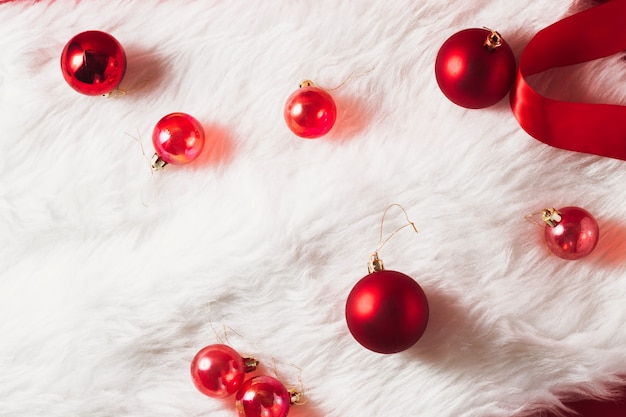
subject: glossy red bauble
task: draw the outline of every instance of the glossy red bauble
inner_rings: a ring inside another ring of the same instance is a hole
[[[216,398],[223,398],[236,392],[241,386],[244,381],[245,374],[247,370],[244,359],[233,349],[226,345],[220,344],[214,344],[205,347],[198,352],[193,359],[191,365],[191,374],[193,382],[199,391],[208,396]]]
[[[427,326],[429,315],[429,308],[426,296],[421,287],[410,277],[400,272],[388,270],[381,270],[369,274],[360,280],[353,288],[348,297],[346,305],[346,319],[349,330],[356,340],[365,347],[375,352],[388,354],[403,351],[414,345],[423,334]]]
[[[173,164],[177,165],[189,163],[199,156],[203,148],[205,140],[205,136],[203,128],[199,122],[193,117],[184,113],[172,113],[162,118],[155,126],[152,135],[152,140],[156,153],[161,160],[168,164]]]
[[[87,31],[74,36],[65,46],[61,55],[61,66],[63,77],[72,88],[80,93],[87,95],[105,95],[117,88],[124,76],[126,69],[126,58],[124,50],[121,45],[112,35],[99,31]]]
[[[508,44],[495,32],[489,30],[476,28],[463,30],[451,36],[441,47],[436,57],[435,72],[437,82],[441,90],[448,99],[460,106],[468,108],[482,108],[490,106],[498,102],[509,92],[515,77],[516,64],[514,55]]]
[[[544,233],[546,243],[549,249],[555,254],[563,259],[574,260],[584,257],[590,254],[596,246],[599,238],[599,227],[594,217],[587,211],[579,207],[565,207],[557,210],[560,216],[560,220],[554,226],[546,225]]]
[[[236,395],[236,406],[239,416],[244,417],[283,417],[287,416],[291,402],[291,397],[289,393],[282,383],[276,379],[268,376],[256,376],[246,381]]]
[[[295,91],[288,99],[285,105],[284,112],[284,118],[288,126],[293,133],[303,138],[317,138],[322,136],[329,132],[335,123],[337,110],[334,100],[328,92],[311,84],[304,84],[301,88]]]

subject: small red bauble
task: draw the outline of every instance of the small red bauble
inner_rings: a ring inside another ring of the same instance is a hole
[[[216,398],[223,398],[238,391],[244,381],[245,372],[250,372],[256,369],[258,362],[251,358],[244,358],[232,348],[226,345],[220,344],[214,344],[205,347],[198,352],[193,359],[191,365],[191,374],[193,382],[199,391],[208,396]]]
[[[599,227],[594,217],[587,211],[579,207],[565,207],[557,210],[553,208],[544,210],[542,214],[542,218],[546,224],[544,232],[545,240],[548,247],[554,254],[564,259],[570,260],[574,260],[582,258],[590,254],[596,246],[599,238]]]
[[[435,72],[437,82],[441,90],[448,99],[460,106],[473,109],[491,106],[501,100],[509,91],[514,81],[516,66],[515,58],[511,49],[496,31],[475,28],[461,31],[448,38],[441,47],[436,57]]]
[[[287,416],[292,400],[292,396],[282,383],[276,379],[268,376],[256,376],[246,381],[236,395],[236,406],[239,416],[244,417],[283,417]]]
[[[199,156],[203,148],[205,140],[205,136],[204,131],[200,123],[193,117],[185,113],[172,113],[159,120],[155,126],[152,135],[153,144],[156,152],[152,161],[152,166],[155,171],[161,169],[167,164],[179,165],[189,163]]]
[[[112,36],[102,31],[87,31],[76,35],[65,45],[61,57],[61,67],[64,78],[73,89],[85,95],[105,95],[117,88],[125,74],[126,68],[126,56],[121,44]]]
[[[284,117],[287,124],[291,131],[298,136],[304,138],[317,138],[322,136],[329,132],[335,123],[336,117],[336,106],[334,101],[330,94],[321,88],[315,86],[309,81],[305,81],[300,85],[300,89],[295,91],[287,100],[284,110]]]
[[[363,278],[354,286],[347,299],[345,315],[348,327],[351,333],[358,342],[366,348],[375,352],[387,354],[403,351],[414,345],[424,333],[429,319],[429,308],[427,299],[423,290],[411,277],[399,272],[382,269],[382,263],[374,254],[374,262],[380,262],[380,268],[370,268],[370,273]]]

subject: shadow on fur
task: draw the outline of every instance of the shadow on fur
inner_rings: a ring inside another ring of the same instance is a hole
[[[234,150],[232,142],[229,137],[227,130],[221,126],[212,124],[205,124],[203,126],[205,133],[205,145],[200,155],[194,163],[194,167],[204,167],[216,165],[220,163],[226,163],[232,159]]]
[[[132,46],[126,49],[127,63],[127,68],[125,76],[120,85],[120,89],[132,96],[139,95],[154,91],[160,84],[168,70],[166,61],[158,56],[159,55],[147,50],[135,49]]]
[[[361,101],[353,97],[342,96],[340,95],[335,97],[337,109],[337,120],[335,125],[328,135],[328,138],[332,140],[348,140],[357,136],[369,123],[371,117]]]

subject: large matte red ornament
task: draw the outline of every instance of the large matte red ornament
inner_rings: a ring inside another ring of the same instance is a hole
[[[121,44],[112,36],[102,31],[88,31],[75,35],[65,46],[61,55],[61,66],[63,77],[72,88],[80,93],[87,95],[105,95],[117,88],[124,76],[126,69],[126,56]]]
[[[255,370],[258,362],[251,358],[244,358],[232,348],[226,345],[220,344],[214,344],[205,347],[198,352],[193,359],[191,365],[191,374],[193,382],[199,391],[208,396],[216,398],[223,398],[238,391],[244,381],[245,373]]]
[[[347,300],[345,314],[348,327],[351,333],[358,342],[366,348],[375,352],[387,354],[403,351],[414,345],[421,337],[426,329],[429,317],[429,307],[426,295],[417,282],[410,277],[402,273],[383,269],[380,260],[376,257],[373,262],[380,261],[380,268],[370,268],[371,272],[359,281],[352,289]]]
[[[163,117],[155,126],[152,135],[153,144],[156,152],[152,161],[152,166],[154,170],[160,170],[167,164],[179,165],[189,163],[199,156],[203,148],[205,140],[205,134],[202,125],[193,117],[185,113],[173,113]]]
[[[294,401],[292,396],[282,383],[273,377],[265,376],[256,376],[246,381],[236,395],[236,408],[240,417],[283,417],[287,416],[290,406]]]
[[[309,139],[321,137],[330,131],[334,125],[336,118],[336,106],[334,101],[330,94],[324,90],[316,86],[310,81],[305,81],[300,84],[300,89],[296,90],[287,100],[284,110],[284,118],[290,130],[298,136]]]
[[[594,217],[587,211],[579,207],[566,207],[556,210],[552,208],[544,210],[542,214],[542,218],[546,224],[544,232],[545,240],[548,247],[554,254],[564,259],[570,260],[574,260],[582,258],[590,254],[596,246],[599,238],[599,227]]]
[[[441,47],[437,55],[435,65],[435,73],[437,82],[441,90],[448,99],[460,106],[473,109],[491,106],[501,100],[509,91],[515,79],[516,63],[512,50],[497,32],[484,29],[475,28],[461,31],[448,38]]]

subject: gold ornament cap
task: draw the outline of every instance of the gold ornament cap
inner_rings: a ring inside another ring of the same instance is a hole
[[[380,271],[384,270],[384,265],[382,260],[378,257],[378,253],[374,252],[370,257],[370,259],[368,263],[368,272],[371,273]]]
[[[151,166],[153,171],[159,171],[163,169],[167,164],[167,162],[162,159],[159,155],[155,153],[152,158],[151,161]]]
[[[497,31],[486,28],[483,29],[490,31],[491,32],[487,37],[485,41],[484,46],[488,51],[494,51],[501,46],[503,42],[503,38],[502,37]]]
[[[244,367],[244,369],[245,373],[254,372],[259,364],[259,361],[252,357],[243,357]]]
[[[543,210],[541,215],[542,219],[547,225],[551,227],[555,227],[560,223],[562,219],[561,214],[559,211],[554,208],[549,208]]]
[[[303,397],[302,393],[294,389],[289,389],[288,391],[290,398],[290,403],[291,405],[300,403]]]

